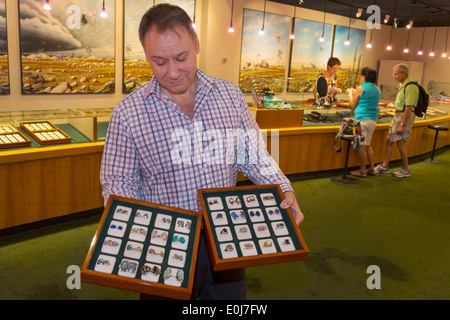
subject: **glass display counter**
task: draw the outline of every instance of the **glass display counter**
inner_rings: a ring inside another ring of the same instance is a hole
[[[348,117],[353,115],[353,111],[349,106],[347,93],[338,94],[332,106],[319,106],[314,104],[314,87],[309,80],[293,78],[275,78],[259,76],[253,76],[247,80],[251,85],[251,94],[249,88],[243,90],[246,100],[251,107],[252,112],[255,116],[262,129],[292,127],[293,120],[284,117],[291,117],[291,113],[283,111],[286,110],[302,110],[302,117],[301,121],[296,121],[298,127],[333,126],[340,126],[343,118]],[[450,99],[445,99],[439,96],[433,97],[425,117],[421,118],[417,117],[415,121],[434,119],[449,115],[450,109]],[[379,110],[378,123],[390,123],[395,113],[393,108],[388,107],[388,103],[394,101],[380,100]],[[269,110],[273,111],[270,116],[264,116],[274,119],[268,128],[266,121],[262,122],[258,120],[261,116],[263,109],[265,114]]]
[[[92,108],[88,109],[79,109],[78,111],[94,118],[95,120],[96,140],[97,142],[105,141],[107,131],[109,122],[113,109],[114,108]]]
[[[28,144],[10,143],[15,141],[6,141],[1,148],[1,150],[9,150],[19,148],[38,148],[50,145],[83,143],[92,142],[100,142],[105,140],[107,130],[111,114],[113,109],[102,108],[96,109],[71,109],[24,111],[14,111],[0,112],[0,124],[4,127],[12,128],[15,134],[19,134],[24,140],[32,142]],[[9,135],[4,139],[14,139],[8,132],[4,133]]]
[[[1,150],[9,150],[12,148],[38,148],[50,145],[83,143],[96,141],[94,134],[94,125],[95,121],[93,116],[88,115],[76,110],[49,110],[27,111],[12,111],[0,113],[0,123],[4,124],[8,124],[16,129],[32,143],[28,146],[11,146],[11,148],[4,148]]]

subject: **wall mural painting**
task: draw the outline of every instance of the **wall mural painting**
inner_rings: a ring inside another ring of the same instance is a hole
[[[115,93],[115,0],[105,0],[106,17],[102,14],[103,0],[59,0],[50,2],[52,9],[48,11],[43,9],[43,0],[19,0],[20,33],[20,45],[22,61],[22,94],[57,93],[61,94],[74,93],[93,93],[100,94]]]
[[[5,0],[0,0],[0,95],[9,94],[10,92],[9,78],[8,55],[7,37],[6,10],[6,5]]]
[[[344,91],[350,87],[356,88],[360,83],[360,72],[363,67],[361,64],[365,46],[366,30],[351,28],[349,37],[350,45],[345,45],[348,35],[349,27],[339,26],[335,26],[335,39],[333,49],[332,56],[337,57],[341,62],[341,69],[337,72],[338,80],[338,87]]]
[[[268,13],[248,9],[244,9],[242,43],[241,52],[240,75],[239,85],[242,91],[247,93],[252,92],[252,81],[267,78],[272,78],[270,86],[274,92],[278,92],[283,91],[286,84],[283,79],[286,77],[290,23],[291,17]],[[264,34],[259,34],[264,24]]]
[[[196,0],[159,0],[155,1],[143,0],[125,0],[124,5],[124,66],[123,93],[130,93],[149,81],[154,74],[149,64],[146,60],[145,54],[139,39],[138,30],[141,19],[144,13],[152,6],[161,3],[170,3],[179,6],[185,10],[192,19],[194,19],[195,5]]]
[[[319,22],[302,19],[295,19],[294,31],[295,35],[292,46],[292,52],[290,68],[290,78],[296,79],[289,82],[289,91],[298,92],[313,92],[317,76],[322,72],[326,70],[326,65],[331,53],[332,25]],[[324,33],[324,42],[318,41]]]

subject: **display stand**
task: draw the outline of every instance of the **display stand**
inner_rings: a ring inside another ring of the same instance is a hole
[[[2,149],[16,147],[23,147],[31,145],[31,141],[25,136],[15,127],[9,123],[0,123],[0,148]]]
[[[203,209],[205,234],[212,264],[215,271],[292,261],[305,259],[308,253],[308,249],[291,213],[290,209],[282,209],[280,205],[284,197],[279,185],[265,185],[261,186],[251,186],[215,189],[199,189],[200,198]]]
[[[152,203],[115,196],[110,196],[97,230],[82,268],[81,275],[82,281],[174,299],[189,299],[192,293],[193,283],[201,225],[201,213],[174,208]]]
[[[21,122],[20,126],[29,134],[39,143],[43,145],[54,144],[67,143],[71,143],[71,137],[53,124],[49,121],[29,121],[25,122]]]

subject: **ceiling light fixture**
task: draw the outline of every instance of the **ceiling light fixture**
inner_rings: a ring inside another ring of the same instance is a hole
[[[264,5],[263,20],[262,27],[260,31],[259,30],[259,34],[260,36],[264,35],[264,28],[265,22],[266,6],[266,0],[264,0]]]
[[[325,21],[327,9],[327,0],[325,0],[325,4],[324,13],[323,21],[322,34],[320,38],[319,37],[319,42],[325,42],[324,32],[325,28]]]
[[[105,0],[103,0],[103,4],[101,14],[100,12],[100,17],[105,18],[108,16],[105,8]]]
[[[390,16],[391,15],[387,14],[386,13],[385,18],[383,22],[386,24],[389,22]]]
[[[429,6],[426,6],[426,16],[425,23],[423,28],[423,32],[421,46],[420,50],[418,51],[418,55],[423,55],[423,46],[424,36],[427,20],[429,18],[427,18]]]
[[[291,33],[289,38],[292,40],[296,39],[295,38],[295,24],[296,10],[296,6],[294,6],[294,13],[292,26]]]
[[[197,28],[196,21],[196,0],[194,2],[194,8],[193,17],[192,24],[192,28],[195,29]]]
[[[372,49],[373,43],[372,45],[373,34],[374,28],[375,28],[373,24],[371,28],[370,28],[371,30],[369,43],[365,46],[370,49],[371,47]],[[375,5],[377,5],[377,1],[375,1]]]
[[[429,54],[429,56],[434,57],[435,55],[434,51],[435,51],[436,36],[437,34],[437,25],[436,23],[435,32],[433,44],[432,50]]]
[[[358,7],[357,12],[355,16],[358,18],[361,17],[361,16],[363,12],[363,8],[359,8]]]
[[[229,34],[230,33],[234,33],[233,22],[233,14],[234,4],[234,0],[232,0],[231,15],[230,25],[228,29]]]
[[[414,21],[413,20],[409,20],[409,22],[406,27],[408,28],[406,29],[411,29],[413,25]]]
[[[49,3],[49,0],[46,0],[43,6],[43,9],[47,11],[52,10],[52,9]]]
[[[344,45],[349,46],[350,44],[350,32],[351,28],[350,27],[351,23],[351,19],[353,6],[353,0],[351,2],[351,3],[349,19],[348,32],[348,36],[344,43]]]
[[[394,21],[391,28],[390,37],[388,45],[386,46],[386,50],[391,51],[392,49],[392,44],[391,46],[392,40],[393,31],[397,26],[397,18],[394,18]],[[397,0],[395,2],[394,12],[394,16],[396,15],[397,1]]]
[[[447,26],[446,41],[445,50],[444,54],[443,52],[441,56],[444,58],[448,57],[447,56],[447,51],[448,37],[450,25],[449,26],[448,28]],[[447,16],[450,17],[450,15]],[[450,20],[449,18],[448,20],[449,20]],[[450,22],[450,21],[449,21],[447,22]]]

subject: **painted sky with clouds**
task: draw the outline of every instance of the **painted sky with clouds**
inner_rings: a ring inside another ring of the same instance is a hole
[[[106,9],[109,14],[107,18],[101,18],[100,13],[102,9],[102,0],[60,0],[51,2],[52,10],[48,11],[43,10],[42,5],[43,1],[37,0],[20,0],[20,36],[22,53],[36,53],[40,50],[44,52],[58,52],[67,55],[75,52],[79,55],[87,55],[86,48],[88,47],[92,49],[92,55],[114,58],[115,32],[115,1],[106,0],[105,5]],[[70,5],[75,5],[79,7],[82,15],[86,19],[82,19],[81,28],[68,28],[67,22],[73,14],[73,12],[67,12]]]
[[[263,19],[263,12],[248,9],[244,9],[244,19],[242,39],[241,64],[241,68],[246,66],[247,62],[254,63],[259,63],[264,59],[271,65],[279,65],[281,62],[281,67],[286,67],[289,36],[290,18],[287,16],[273,14],[265,12],[264,35],[260,36],[259,33],[262,27]],[[280,50],[282,59],[280,61],[278,54]]]

